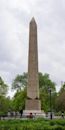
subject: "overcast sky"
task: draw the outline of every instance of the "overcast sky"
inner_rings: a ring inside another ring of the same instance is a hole
[[[50,78],[55,82],[56,82],[57,86],[56,85],[57,90],[59,90],[61,83],[61,81],[65,81],[65,0],[0,0],[0,74],[5,81],[6,83],[11,84],[13,79],[14,79],[17,74],[22,74],[23,72],[27,72],[28,68],[28,54],[29,34],[29,23],[32,17],[34,16],[36,20],[38,27],[38,45],[39,65],[39,71],[43,73],[48,73],[50,74]]]

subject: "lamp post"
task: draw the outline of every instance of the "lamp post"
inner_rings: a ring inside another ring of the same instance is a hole
[[[49,86],[49,90],[50,98],[50,119],[52,119],[52,108],[51,97],[51,88]]]

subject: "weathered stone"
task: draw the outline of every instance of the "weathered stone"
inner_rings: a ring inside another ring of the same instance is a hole
[[[39,86],[38,71],[38,54],[37,39],[37,25],[34,18],[33,17],[30,23],[29,32],[29,50],[28,65],[28,78],[27,93],[27,98],[25,106],[25,110],[41,110],[41,103],[39,99]]]
[[[40,107],[41,103],[40,105],[40,100],[38,99],[39,100],[33,99],[30,99],[26,100],[26,110],[40,110],[41,106]]]

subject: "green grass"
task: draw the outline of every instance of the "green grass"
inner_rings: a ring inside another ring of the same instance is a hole
[[[0,130],[65,130],[65,120],[60,119],[62,120],[59,119],[51,120],[39,119],[41,118],[37,119],[33,119],[35,120],[30,119],[26,120],[16,120],[18,119],[14,120],[0,120]]]

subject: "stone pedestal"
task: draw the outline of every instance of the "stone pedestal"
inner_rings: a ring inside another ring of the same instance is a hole
[[[38,110],[36,111],[40,110],[41,106],[41,103],[39,99],[27,99],[26,102],[25,106],[25,110]]]

